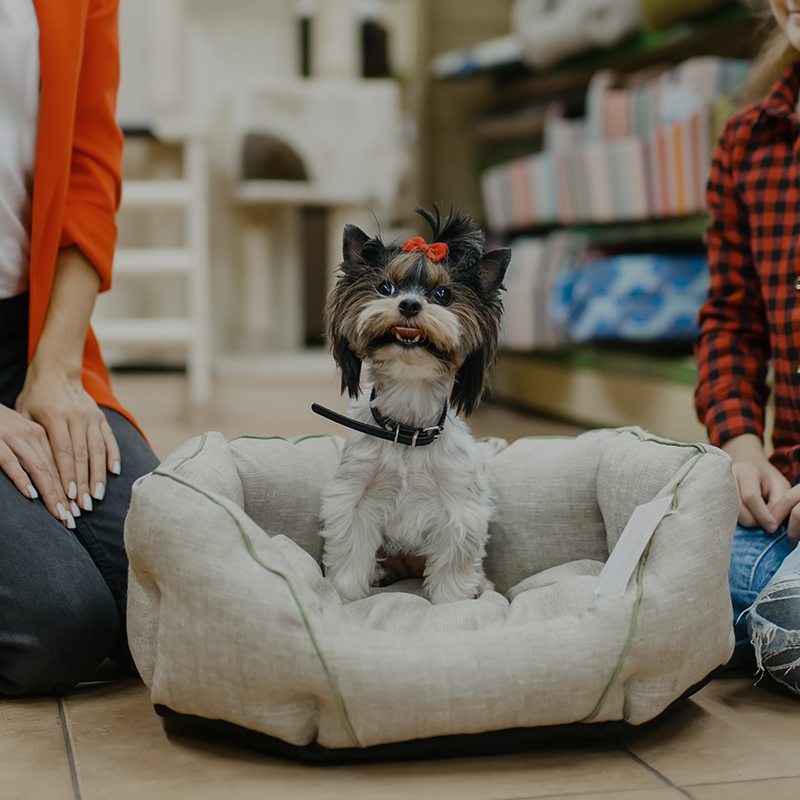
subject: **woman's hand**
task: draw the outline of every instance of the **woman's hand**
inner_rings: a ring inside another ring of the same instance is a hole
[[[82,386],[83,353],[93,306],[100,284],[98,272],[75,245],[61,248],[57,256],[49,302],[41,335],[27,370],[23,388],[14,405],[21,418],[46,433],[50,460],[56,466],[56,483],[60,486],[59,501],[65,496],[78,505],[71,506],[73,513],[92,510],[92,500],[101,500],[106,492],[106,470],[119,475],[121,458],[118,445],[102,411]],[[37,485],[44,498],[46,489]]]
[[[6,406],[0,405],[0,468],[12,481],[21,493],[32,500],[40,495],[49,512],[70,528],[75,528],[73,515],[69,512],[70,504],[63,489],[46,431],[43,427]]]
[[[106,484],[106,470],[115,474],[120,473],[120,453],[116,440],[103,412],[82,386],[79,374],[71,375],[53,368],[42,374],[33,363],[28,371],[23,389],[16,401],[16,409],[23,418],[39,425],[46,433],[61,486],[69,499],[75,501],[83,511],[92,511],[93,500],[103,500]]]
[[[800,492],[794,493],[789,482],[781,472],[769,462],[765,454],[760,439],[752,434],[745,434],[728,440],[721,448],[731,456],[733,463],[733,471],[739,493],[740,501],[739,523],[746,527],[760,527],[773,534],[800,499]],[[798,533],[800,533],[800,516],[797,523]],[[792,499],[796,494],[796,498],[792,504]]]
[[[785,492],[775,503],[771,505],[771,510],[775,518],[781,520],[787,520],[787,536],[789,541],[796,545],[800,539],[800,485],[797,485]]]

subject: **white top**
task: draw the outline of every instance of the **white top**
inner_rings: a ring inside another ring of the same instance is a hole
[[[0,299],[15,297],[28,289],[31,201],[38,125],[40,72],[38,47],[39,29],[33,0],[0,0]]]

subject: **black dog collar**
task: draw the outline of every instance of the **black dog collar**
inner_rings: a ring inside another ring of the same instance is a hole
[[[438,440],[442,433],[449,406],[445,399],[443,411],[437,424],[433,427],[421,428],[414,428],[395,421],[382,415],[375,407],[370,407],[374,419],[379,427],[373,426],[350,418],[337,413],[316,403],[312,404],[312,411],[337,423],[363,433],[414,448],[428,445]],[[370,400],[375,400],[374,388]]]

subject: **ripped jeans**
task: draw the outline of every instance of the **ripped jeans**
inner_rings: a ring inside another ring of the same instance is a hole
[[[795,548],[788,542],[785,525],[772,535],[759,528],[745,528],[739,525],[735,533],[729,575],[729,580],[733,604],[736,647],[730,666],[744,665],[755,660],[757,667],[794,692],[800,694],[800,547]]]

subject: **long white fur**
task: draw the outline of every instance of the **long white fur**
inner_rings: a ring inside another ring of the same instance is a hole
[[[322,508],[326,576],[345,600],[353,601],[367,596],[371,584],[380,574],[375,554],[382,545],[387,552],[408,552],[426,557],[423,591],[432,603],[452,602],[477,596],[492,585],[487,582],[482,565],[493,506],[488,482],[476,445],[465,423],[450,409],[439,441],[419,449],[352,431],[347,438],[338,470],[325,487]],[[422,348],[408,350],[394,345],[380,349],[376,358],[366,363],[366,385],[361,395],[350,404],[351,417],[375,425],[370,408],[371,387],[377,390],[375,405],[384,416],[414,427],[436,426],[453,385],[455,369],[450,370]],[[458,322],[444,309],[432,306],[427,313],[438,318],[444,338],[461,334]],[[374,301],[386,313],[387,299]],[[390,302],[398,303],[403,297],[394,297]],[[377,309],[364,310],[367,317]]]

